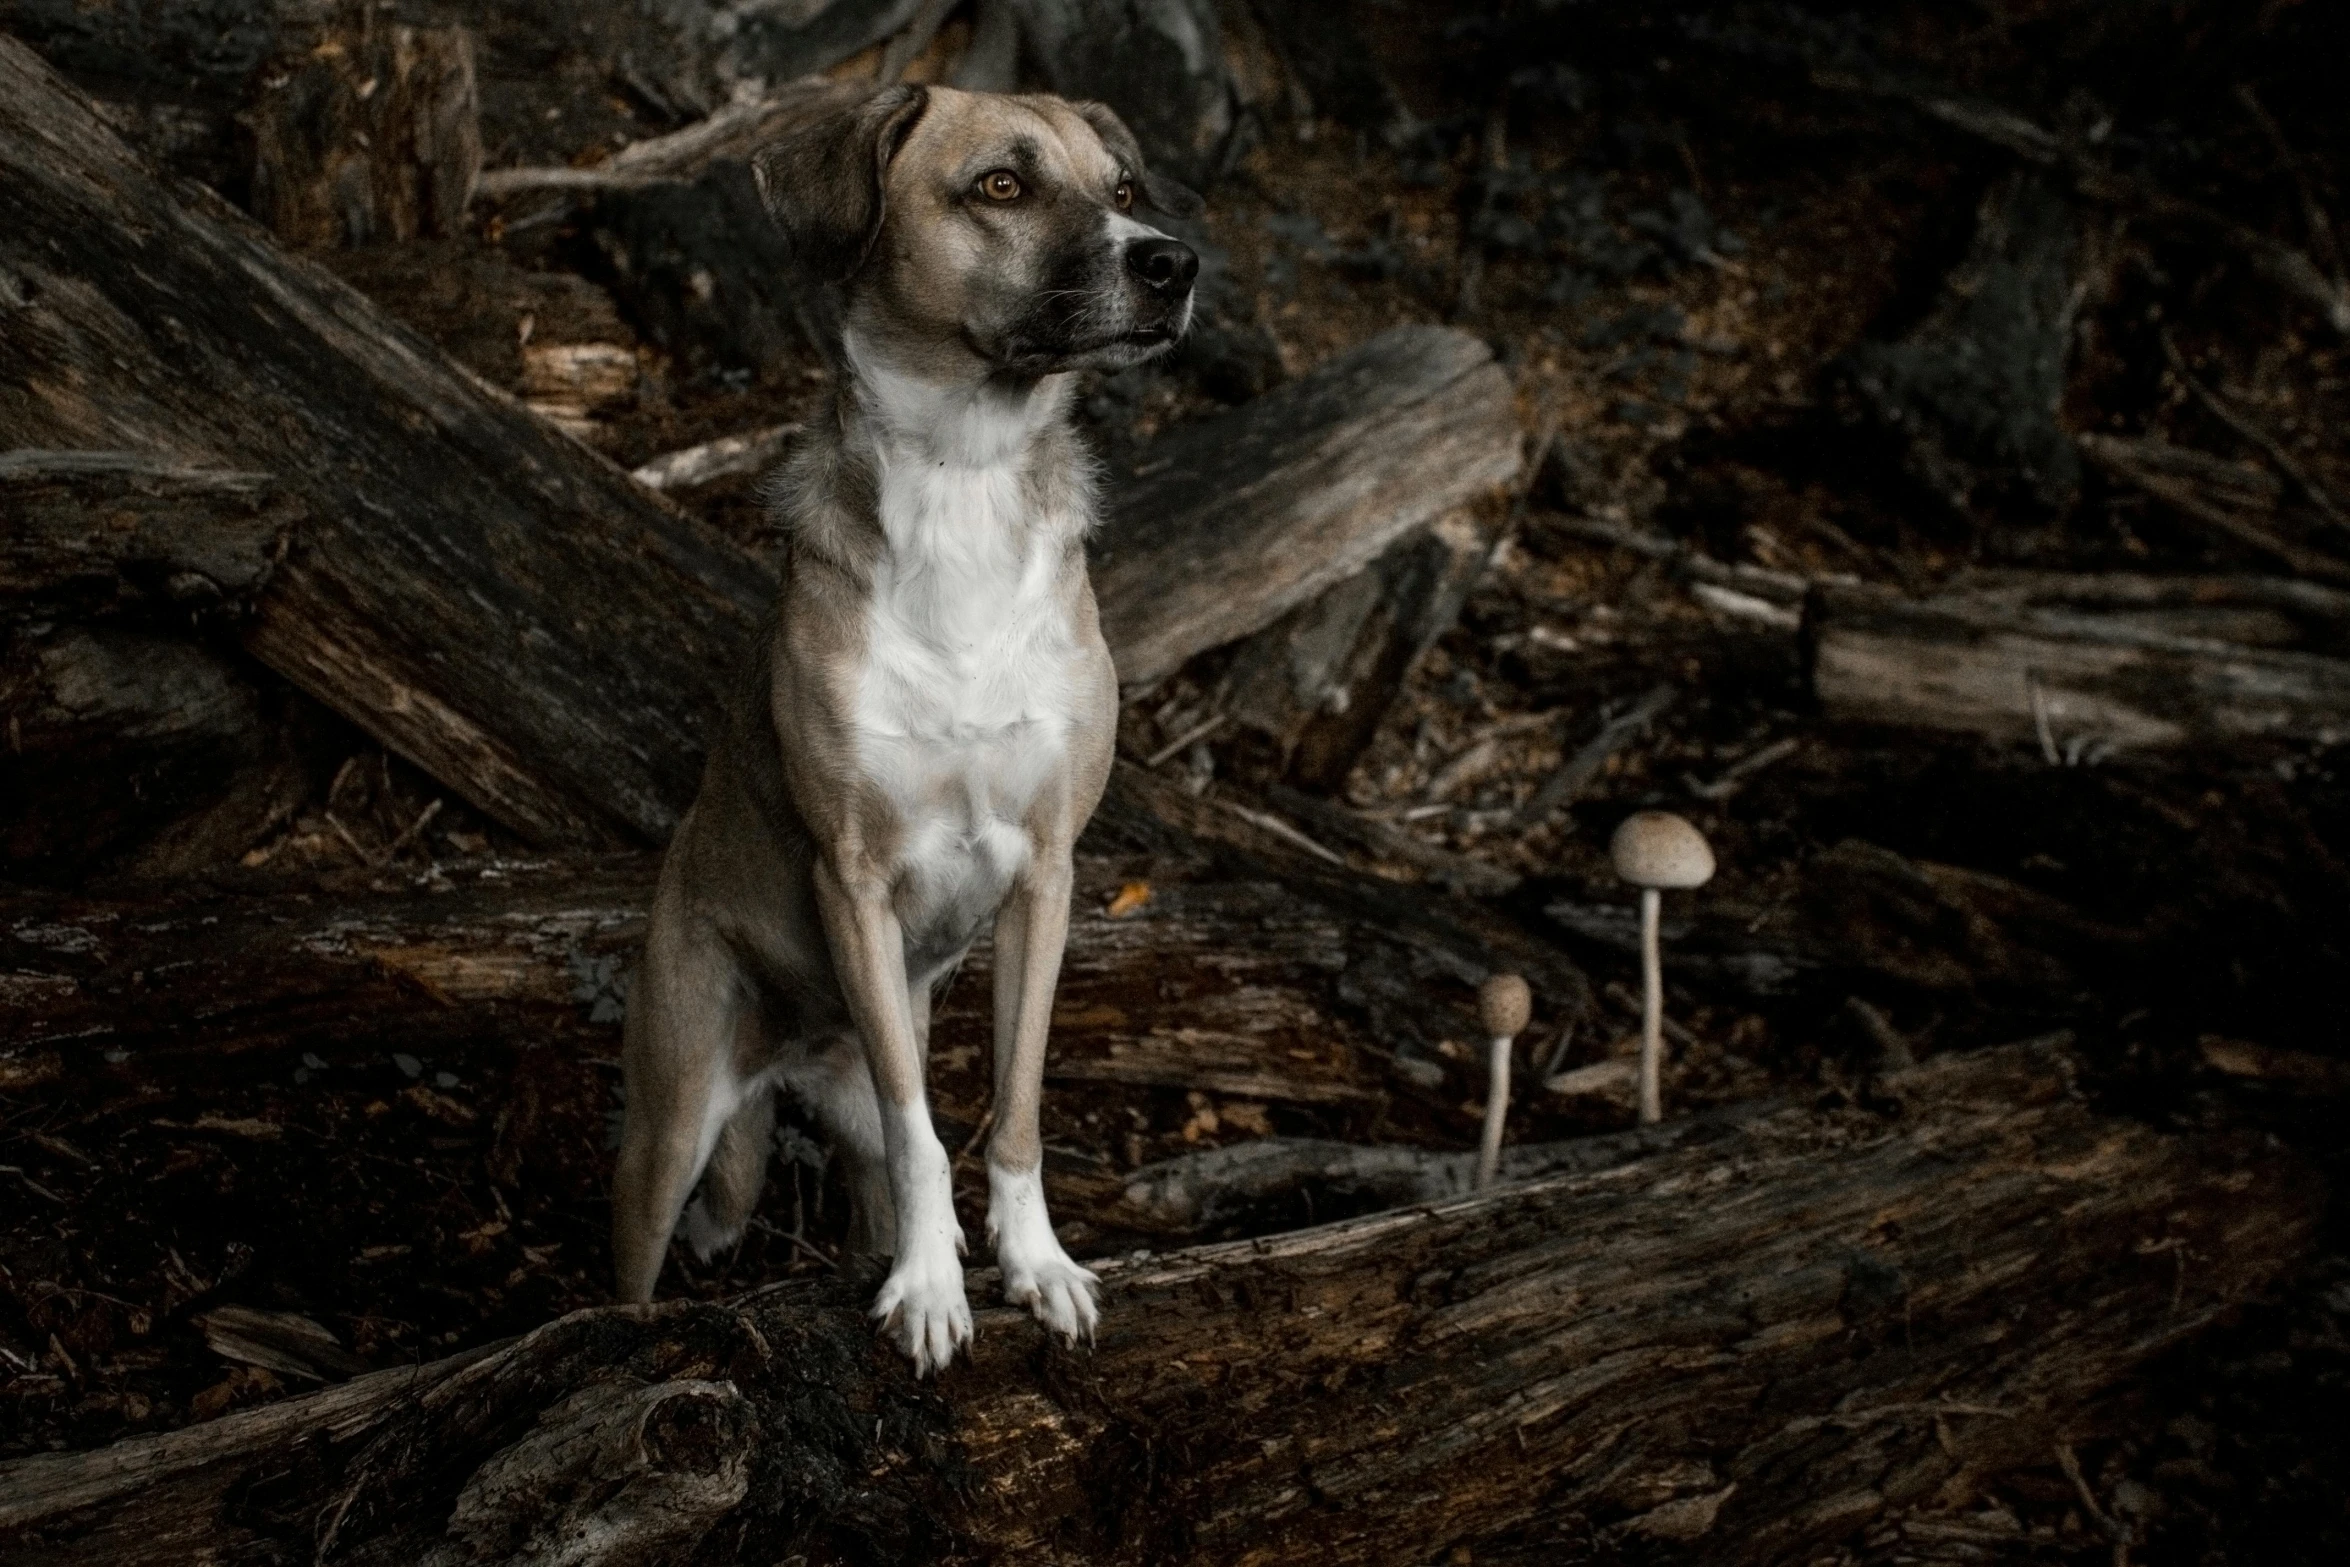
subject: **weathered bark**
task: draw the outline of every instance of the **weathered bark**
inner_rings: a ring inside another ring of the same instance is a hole
[[[2116,577],[2018,576],[1920,601],[1861,586],[1823,586],[1811,597],[1806,627],[1814,689],[1826,713],[1839,719],[1977,733],[1997,740],[2036,742],[2054,759],[2111,751],[2227,746],[2257,739],[2329,741],[2350,733],[2350,663],[2335,655],[2350,637],[2350,596],[2310,584],[2249,579]]]
[[[1407,533],[1514,477],[1521,465],[1520,436],[1508,379],[1482,343],[1465,333],[1425,325],[1392,329],[1239,410],[1170,431],[1147,448],[1135,479],[1113,487],[1095,552],[1094,585],[1122,683],[1135,688],[1164,677],[1197,652],[1248,635],[1368,566]]]
[[[0,446],[142,450],[169,461],[271,473],[310,514],[243,633],[250,651],[491,814],[534,840],[665,836],[692,789],[723,672],[766,606],[765,577],[522,409],[498,399],[339,284],[278,254],[250,224],[200,192],[177,198],[108,130],[91,105],[18,44],[0,39],[0,180],[10,191],[11,216],[0,242]]]
[[[715,1431],[679,1468],[724,1477],[739,1416],[752,1458],[742,1499],[699,1547],[701,1560],[1157,1561],[1419,1562],[1504,1531],[1696,1542],[1709,1563],[1797,1561],[1907,1503],[1964,1501],[1985,1474],[2075,1437],[2096,1395],[2280,1276],[2313,1240],[2319,1200],[2305,1174],[2256,1141],[2168,1136],[2084,1104],[2058,1051],[2019,1047],[1941,1060],[1884,1084],[1900,1113],[1797,1106],[1629,1162],[1315,1229],[1137,1261],[1103,1260],[1104,1326],[1090,1350],[1050,1346],[1023,1311],[982,1309],[974,1355],[927,1389],[872,1338],[855,1285],[829,1280],[772,1287],[736,1302],[583,1312],[481,1356],[373,1376],[300,1400],[92,1453],[41,1456],[0,1468],[0,1541],[25,1565],[278,1561],[289,1549],[328,1563],[432,1559],[470,1544],[528,1540],[611,1483],[534,1487],[561,1453],[612,1449],[550,1434],[604,1401],[707,1397]]]
[[[290,53],[265,64],[258,79],[260,91],[245,113],[255,145],[250,206],[260,220],[289,245],[319,248],[460,235],[482,159],[473,37],[464,29],[361,24],[298,36]]]
[[[0,452],[0,601],[26,619],[57,617],[81,620],[131,611],[241,610],[258,595],[304,514],[300,501],[269,475],[193,467],[133,452],[16,450]]]
[[[1371,566],[1250,638],[1233,656],[1233,690],[1228,709],[1238,721],[1271,740],[1287,778],[1303,788],[1336,793],[1371,740],[1420,656],[1452,625],[1493,547],[1490,522],[1460,511],[1395,544]]]

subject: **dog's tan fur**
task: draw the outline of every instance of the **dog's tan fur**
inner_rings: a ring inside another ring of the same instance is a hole
[[[923,1083],[931,996],[991,914],[995,941],[995,1103],[989,1224],[1009,1293],[1063,1333],[1092,1330],[1093,1277],[1062,1253],[1043,1210],[1039,1113],[1046,1036],[1069,915],[1072,846],[1106,786],[1115,729],[1117,684],[1084,568],[1090,472],[1063,415],[1073,369],[1133,363],[1163,349],[1188,321],[1191,254],[1124,215],[1138,195],[1179,210],[1188,194],[1150,177],[1123,126],[1098,105],[903,89],[881,93],[761,154],[761,186],[805,273],[830,290],[842,387],[833,418],[794,456],[779,489],[790,541],[776,622],[742,678],[725,730],[664,864],[625,1037],[626,1120],[615,1190],[615,1252],[621,1298],[648,1300],[689,1189],[704,1180],[687,1238],[706,1254],[740,1235],[763,1181],[778,1083],[807,1100],[829,1132],[851,1190],[851,1245],[893,1258],[875,1313],[922,1369],[942,1365],[969,1334],[946,1158],[928,1119]],[[1017,171],[1021,198],[996,202],[977,183],[996,170]]]

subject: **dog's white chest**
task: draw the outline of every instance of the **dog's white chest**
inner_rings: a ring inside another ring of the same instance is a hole
[[[969,467],[931,462],[885,466],[879,499],[889,548],[876,568],[853,716],[860,773],[894,805],[899,829],[894,864],[910,941],[922,939],[915,926],[973,924],[994,906],[1029,854],[1025,821],[1036,796],[1064,763],[1072,718],[1078,650],[1061,596],[1064,530],[1025,515],[1019,475],[1008,467]]]

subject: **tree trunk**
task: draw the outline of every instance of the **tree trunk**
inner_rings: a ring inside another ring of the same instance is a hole
[[[109,131],[92,106],[17,43],[0,38],[0,172],[12,213],[0,241],[0,447],[135,449],[169,461],[268,474],[310,513],[244,633],[253,653],[502,821],[536,841],[666,835],[692,789],[723,674],[766,606],[766,577],[521,408],[493,395],[331,278],[278,254],[252,225],[203,193],[174,194]]]
[[[2053,761],[2117,751],[2234,746],[2259,739],[2330,742],[2350,733],[2350,663],[2338,655],[2350,638],[2350,595],[2311,584],[2247,578],[2155,578],[2118,575],[1991,578],[1979,587],[1919,601],[1860,586],[1825,586],[1814,594],[1806,617],[1813,685],[1824,711],[1838,719],[1976,733],[1999,741],[2037,743]]]
[[[1095,552],[1094,585],[1123,685],[1142,687],[1171,673],[1193,654],[1249,634],[1368,566],[1397,541],[1429,521],[1511,479],[1519,471],[1521,435],[1508,379],[1481,342],[1463,332],[1428,326],[1397,327],[1233,412],[1172,430],[1148,446],[1132,481],[1113,485]]]
[[[974,1355],[926,1387],[871,1337],[862,1286],[832,1280],[774,1286],[733,1302],[584,1311],[488,1353],[372,1376],[296,1401],[92,1453],[41,1456],[0,1468],[0,1540],[24,1567],[168,1562],[553,1561],[535,1542],[646,1490],[675,1497],[659,1545],[562,1560],[686,1560],[725,1562],[908,1560],[967,1562],[1423,1562],[1480,1539],[1645,1541],[1717,1564],[1801,1561],[1893,1508],[1967,1499],[1983,1475],[2080,1435],[2080,1414],[2103,1389],[2276,1279],[2312,1241],[2319,1202],[2305,1173],[2250,1140],[2184,1139],[2088,1107],[2061,1052],[2028,1045],[1941,1060],[1886,1082],[1883,1108],[1791,1107],[1633,1162],[1270,1238],[1103,1264],[1104,1326],[1090,1349],[1048,1344],[1023,1311],[983,1305]]]

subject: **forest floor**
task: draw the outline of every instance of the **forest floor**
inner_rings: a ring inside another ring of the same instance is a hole
[[[1276,124],[1213,191],[1202,234],[1234,315],[1270,340],[1291,377],[1398,321],[1451,321],[1489,340],[1516,380],[1527,428],[1558,433],[1492,564],[1330,803],[1519,880],[1500,900],[1573,951],[1601,995],[1593,1026],[1562,1040],[1538,997],[1527,1050],[1555,1070],[1626,1054],[1638,1024],[1633,956],[1555,911],[1623,906],[1605,843],[1627,810],[1661,805],[1699,823],[1722,865],[1689,917],[1816,941],[1877,941],[1821,893],[1820,860],[1858,845],[1994,878],[2131,939],[2086,962],[1964,966],[1939,983],[1888,959],[1878,988],[1752,990],[1674,979],[1668,1104],[1854,1092],[1877,1048],[1856,1000],[1922,1053],[2072,1028],[2111,1103],[2165,1122],[2260,1124],[2342,1174],[2327,1101],[2212,1069],[2214,1040],[2341,1053],[2350,799],[2339,752],[2309,747],[2067,764],[2034,747],[1828,722],[1810,696],[1794,612],[1695,592],[1672,560],[1604,542],[1607,527],[1779,572],[1925,587],[1980,569],[2211,571],[2263,563],[2092,473],[2061,511],[1956,511],[1926,491],[1838,388],[1846,354],[1914,324],[1962,249],[1998,160],[1928,135],[1858,136],[1833,102],[1743,127],[1705,105],[1723,61],[1659,59],[1587,66],[1589,109],[1513,126],[1509,212],[1570,209],[1627,248],[1592,265],[1462,239],[1490,147],[1438,69],[1395,74],[1431,132],[1401,150],[1330,126]],[[301,1387],[212,1354],[191,1317],[226,1302],[310,1315],[373,1366],[493,1341],[607,1297],[606,1190],[618,1119],[618,1030],[587,980],[570,1027],[520,1038],[500,1027],[434,1055],[226,1056],[200,1074],[89,1095],[0,1094],[0,1458],[170,1428]],[[2336,1219],[2324,1255],[2290,1289],[2124,1391],[2074,1453],[1996,1479],[1962,1512],[1890,1523],[1848,1559],[2116,1561],[2203,1563],[2340,1559],[2350,1548],[2350,1248]],[[2222,265],[2187,280],[2176,258],[2137,248],[2108,266],[2080,328],[2065,420],[2233,449],[2178,385],[2147,367],[2146,333],[2185,294],[2199,309],[2175,324],[2186,357],[2341,493],[2350,493],[2350,356]],[[1365,1097],[1316,1105],[1103,1082],[1055,1081],[1045,1094],[1048,1188],[1064,1236],[1080,1258],[1154,1244],[1119,1213],[1125,1175],[1167,1155],[1275,1132],[1470,1146],[1476,1087],[1464,1064],[1457,1112],[1388,1100],[1340,1020],[1275,1041]],[[318,783],[308,804],[214,881],[229,891],[329,896],[495,879],[534,856],[323,711],[305,720]],[[831,392],[814,358],[749,373],[677,361],[619,327],[635,367],[626,392],[588,411],[585,438],[626,467],[698,441],[807,418]],[[806,1128],[787,1126],[761,1211],[740,1248],[699,1266],[680,1249],[667,1289],[712,1298],[837,1262],[844,1205]],[[1277,784],[1279,760],[1234,725],[1176,745],[1219,710],[1230,654],[1209,654],[1127,705],[1121,749],[1207,797]],[[530,326],[495,296],[436,302],[407,287],[426,251],[321,258],[496,381]],[[950,1149],[974,1141],[987,1105],[984,998],[967,983],[947,997],[934,1040],[931,1087]],[[1109,462],[1134,462],[1153,431],[1218,406],[1196,379],[1174,372],[1094,389],[1086,409]],[[1527,827],[1518,810],[1602,720],[1663,685],[1676,699],[1568,808]],[[489,101],[507,115],[630,135],[593,81],[558,77]],[[1511,1118],[1513,1142],[1626,1124],[1629,1098],[1532,1092]],[[513,234],[494,221],[451,247],[534,276],[570,267],[560,224]],[[714,527],[763,550],[775,539],[751,480],[684,496]],[[1110,853],[1088,860],[1081,899],[1184,880],[1188,869]],[[984,1182],[961,1160],[968,1215]]]

